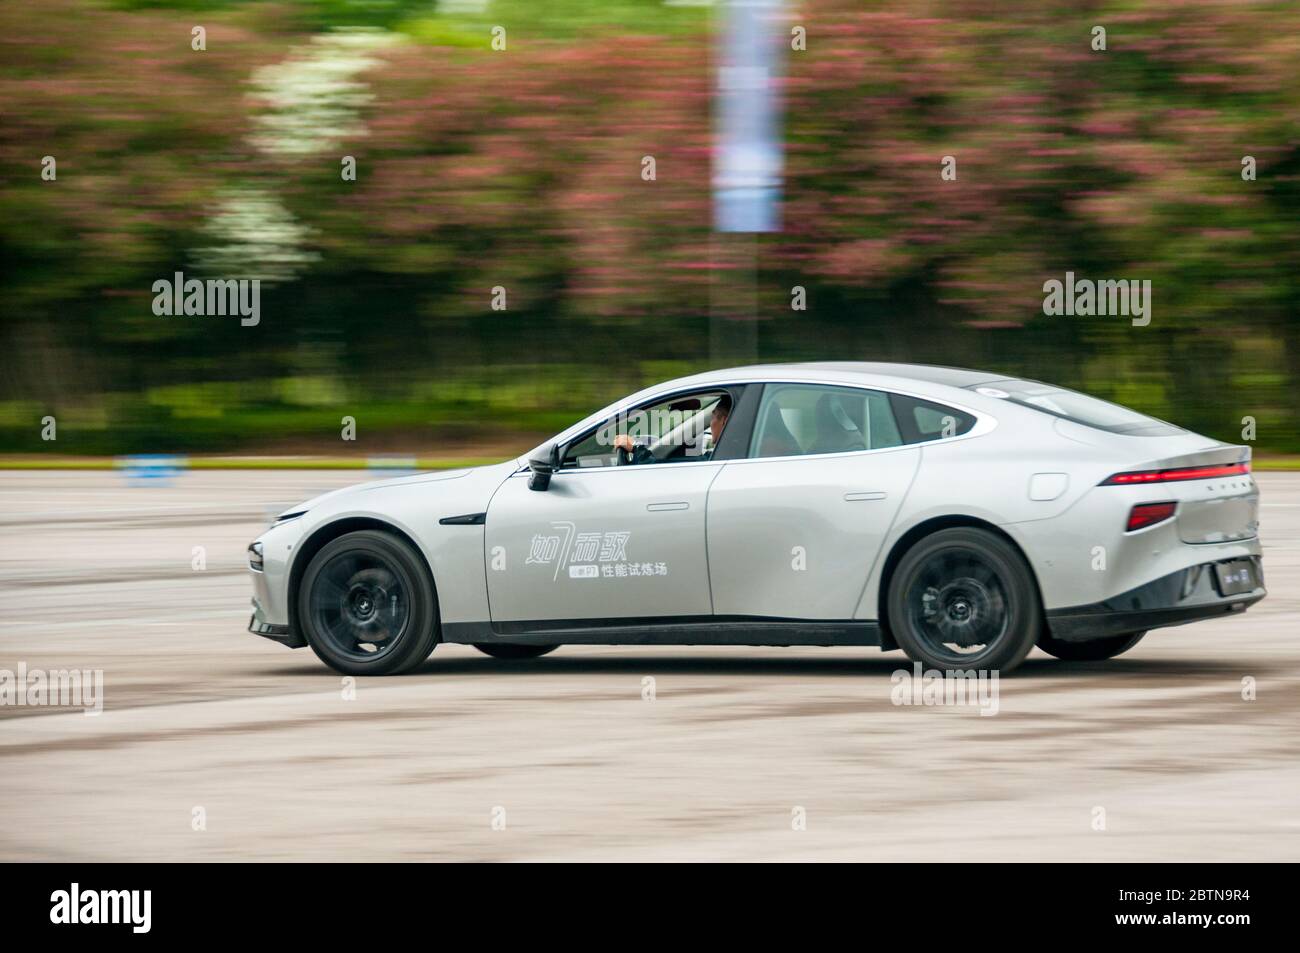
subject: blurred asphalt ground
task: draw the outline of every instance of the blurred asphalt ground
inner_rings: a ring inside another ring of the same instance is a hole
[[[342,681],[307,650],[292,651],[244,632],[250,608],[243,550],[275,511],[326,489],[367,479],[356,471],[192,471],[168,481],[130,481],[120,472],[0,471],[0,668],[102,668],[106,709],[98,718],[63,709],[0,706],[0,860],[724,859],[747,860],[1300,860],[1300,691],[1300,474],[1260,473],[1268,599],[1244,616],[1154,632],[1130,654],[1107,663],[1068,666],[1035,652],[1017,674],[1002,680],[999,714],[982,718],[976,708],[896,707],[890,703],[891,672],[908,665],[902,655],[870,649],[639,648],[569,647],[530,663],[497,662],[468,647],[441,646],[413,676],[358,681],[355,701],[342,699]],[[192,547],[206,547],[207,570],[191,570]],[[1240,698],[1245,676],[1257,680],[1257,700]],[[792,830],[792,811],[806,811],[806,830]],[[1106,831],[1093,830],[1095,808],[1105,809]],[[642,700],[645,677],[655,679],[656,698]],[[206,814],[206,830],[191,829],[196,807]]]

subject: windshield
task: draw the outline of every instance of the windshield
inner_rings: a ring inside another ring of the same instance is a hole
[[[1005,399],[1048,414],[1097,429],[1118,434],[1142,436],[1169,436],[1186,432],[1168,423],[1121,406],[1077,392],[1033,381],[1015,380],[1002,380],[967,388],[983,395]]]

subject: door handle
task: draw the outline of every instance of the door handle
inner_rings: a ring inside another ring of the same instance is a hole
[[[647,504],[646,509],[651,512],[676,511],[685,510],[689,509],[689,503],[684,501],[678,502],[660,502]]]
[[[882,500],[887,498],[887,493],[880,491],[866,491],[864,492],[852,492],[844,494],[844,500],[849,502]]]

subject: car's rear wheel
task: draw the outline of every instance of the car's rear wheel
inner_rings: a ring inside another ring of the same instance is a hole
[[[384,675],[404,672],[428,658],[437,641],[437,604],[432,582],[418,554],[404,541],[388,532],[366,530],[346,534],[326,544],[311,560],[298,588],[298,619],[301,630],[318,657],[339,672],[352,675]]]
[[[1073,642],[1057,639],[1045,633],[1039,638],[1038,647],[1056,658],[1067,661],[1100,661],[1115,657],[1129,650],[1141,640],[1147,632],[1142,631],[1083,642]]]
[[[978,528],[960,527],[942,530],[920,540],[903,556],[893,574],[887,603],[889,626],[900,647],[915,661],[939,669],[989,669],[1009,671],[1021,662],[1035,643],[1040,628],[1040,600],[1031,572],[1020,553],[1002,537]]]
[[[559,645],[533,645],[514,643],[476,643],[475,647],[480,651],[494,658],[506,660],[527,660],[543,656],[557,649]]]

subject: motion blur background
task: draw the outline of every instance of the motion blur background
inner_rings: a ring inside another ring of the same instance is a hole
[[[788,51],[781,87],[786,169],[782,232],[753,238],[753,300],[726,301],[738,285],[712,227],[710,185],[718,10],[651,0],[366,0],[7,0],[0,8],[0,117],[3,380],[0,384],[0,452],[15,454],[413,452],[515,453],[608,400],[665,377],[731,362],[710,345],[710,315],[753,307],[759,360],[907,360],[995,369],[1077,387],[1237,443],[1246,414],[1258,420],[1257,450],[1300,453],[1295,393],[1300,374],[1300,5],[1293,2],[981,2],[789,0],[783,17],[806,30],[806,51]],[[152,284],[179,271],[190,277],[262,277],[261,319],[154,316]],[[1042,315],[1044,280],[1077,277],[1152,281],[1152,321]],[[343,414],[358,419],[357,444],[339,442]],[[57,416],[58,442],[42,442],[40,419]],[[942,156],[957,157],[958,181],[940,181]],[[508,289],[508,311],[490,310],[492,287]],[[806,288],[807,311],[790,310],[793,286]],[[1091,49],[1093,26],[1107,28],[1107,51]],[[340,178],[342,156],[356,157],[356,181]],[[57,181],[40,178],[45,155],[57,158]],[[206,51],[191,50],[192,27],[205,27]],[[495,25],[506,27],[507,50],[490,48]],[[656,180],[642,180],[642,157],[656,158]],[[1242,179],[1243,156],[1257,160],[1257,180]]]

